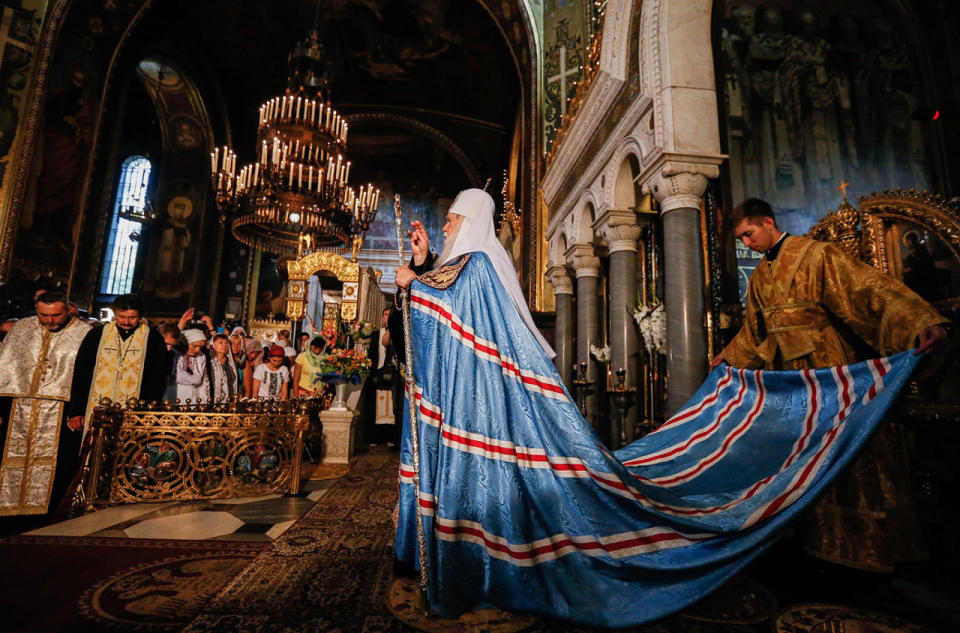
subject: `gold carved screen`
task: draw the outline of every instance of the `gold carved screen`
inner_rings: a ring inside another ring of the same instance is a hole
[[[293,322],[305,319],[308,281],[316,272],[325,271],[332,273],[343,285],[342,297],[340,305],[340,318],[345,321],[356,320],[358,313],[360,270],[359,264],[348,260],[334,253],[323,251],[317,251],[288,262],[288,293],[286,303],[286,314]]]
[[[229,403],[183,405],[151,408],[137,402],[125,410],[118,404],[97,408],[92,422],[94,437],[90,468],[85,479],[86,509],[102,504],[256,496],[271,493],[295,493],[299,490],[304,434],[310,427],[310,404],[296,401],[274,402],[233,401]]]

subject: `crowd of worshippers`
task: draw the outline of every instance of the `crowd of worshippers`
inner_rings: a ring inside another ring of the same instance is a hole
[[[291,341],[291,333],[286,330],[276,331],[276,340],[257,340],[241,326],[215,325],[211,317],[189,307],[176,323],[166,323],[152,329],[160,336],[166,349],[165,358],[159,360],[166,366],[162,390],[145,386],[144,393],[163,393],[156,401],[175,403],[225,401],[236,396],[243,398],[284,400],[290,398],[316,397],[324,390],[324,383],[317,378],[316,365],[309,360],[321,354],[326,347],[325,339],[302,332],[296,341]],[[40,288],[34,294],[34,302],[63,303],[69,317],[99,328],[115,316],[115,310],[102,313],[99,318],[94,318],[68,301],[62,291]],[[36,310],[23,312],[0,323],[0,342],[19,320],[36,315]],[[145,322],[139,298],[134,295],[123,295],[116,298],[116,303],[135,306],[140,319]]]
[[[279,400],[318,397],[328,388],[320,369],[327,342],[321,337],[300,336],[291,342],[291,332],[278,331],[275,340],[257,340],[240,327],[216,326],[210,317],[188,308],[176,324],[166,323],[155,328],[147,319],[138,295],[117,295],[110,310],[96,320],[72,309],[63,291],[40,288],[33,296],[33,311],[24,310],[0,328],[0,513],[0,532],[18,530],[67,512],[74,499],[70,486],[79,470],[82,440],[89,437],[94,410],[104,402],[126,403],[133,399],[149,403],[206,403],[241,398]],[[377,391],[393,390],[395,415],[400,408],[399,374],[383,364],[396,358],[384,350],[389,344],[387,311],[382,315],[380,333],[366,352],[386,384],[365,381],[357,402],[366,441],[399,444],[401,417],[376,416]],[[19,516],[27,523],[9,522]]]

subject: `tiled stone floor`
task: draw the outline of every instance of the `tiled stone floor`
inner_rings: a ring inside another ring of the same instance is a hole
[[[27,532],[31,535],[58,536],[92,536],[155,539],[222,540],[254,542],[271,542],[286,530],[323,496],[336,480],[330,479],[319,481],[304,481],[298,495],[268,495],[257,497],[182,502],[148,503],[110,507],[72,519]]]

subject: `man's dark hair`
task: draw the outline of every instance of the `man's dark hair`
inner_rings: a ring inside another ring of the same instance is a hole
[[[732,231],[744,218],[752,223],[762,221],[762,218],[768,217],[776,221],[775,215],[770,204],[764,200],[757,198],[749,198],[736,205],[726,220],[726,229]]]
[[[46,290],[36,298],[35,303],[51,304],[60,302],[66,305],[67,303],[67,298],[64,292],[57,290]]]
[[[181,333],[179,328],[177,324],[168,323],[162,325],[159,329],[159,333],[163,336],[169,335],[179,339]]]
[[[115,297],[112,308],[115,313],[119,311],[129,311],[134,310],[142,314],[143,312],[143,307],[142,300],[138,296],[131,294],[126,294]]]

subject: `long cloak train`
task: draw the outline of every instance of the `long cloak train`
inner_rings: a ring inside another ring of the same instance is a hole
[[[622,627],[656,619],[685,607],[709,593],[760,553],[838,474],[868,438],[910,374],[917,360],[911,352],[848,366],[790,372],[739,370],[724,365],[715,369],[688,403],[659,429],[615,453],[609,452],[580,414],[549,359],[518,314],[484,253],[473,253],[466,262],[411,286],[411,304],[420,454],[420,490],[429,578],[428,597],[432,610],[449,618],[482,604],[596,625]],[[399,521],[394,547],[401,561],[417,562],[417,537],[409,422],[406,418],[401,455]]]

